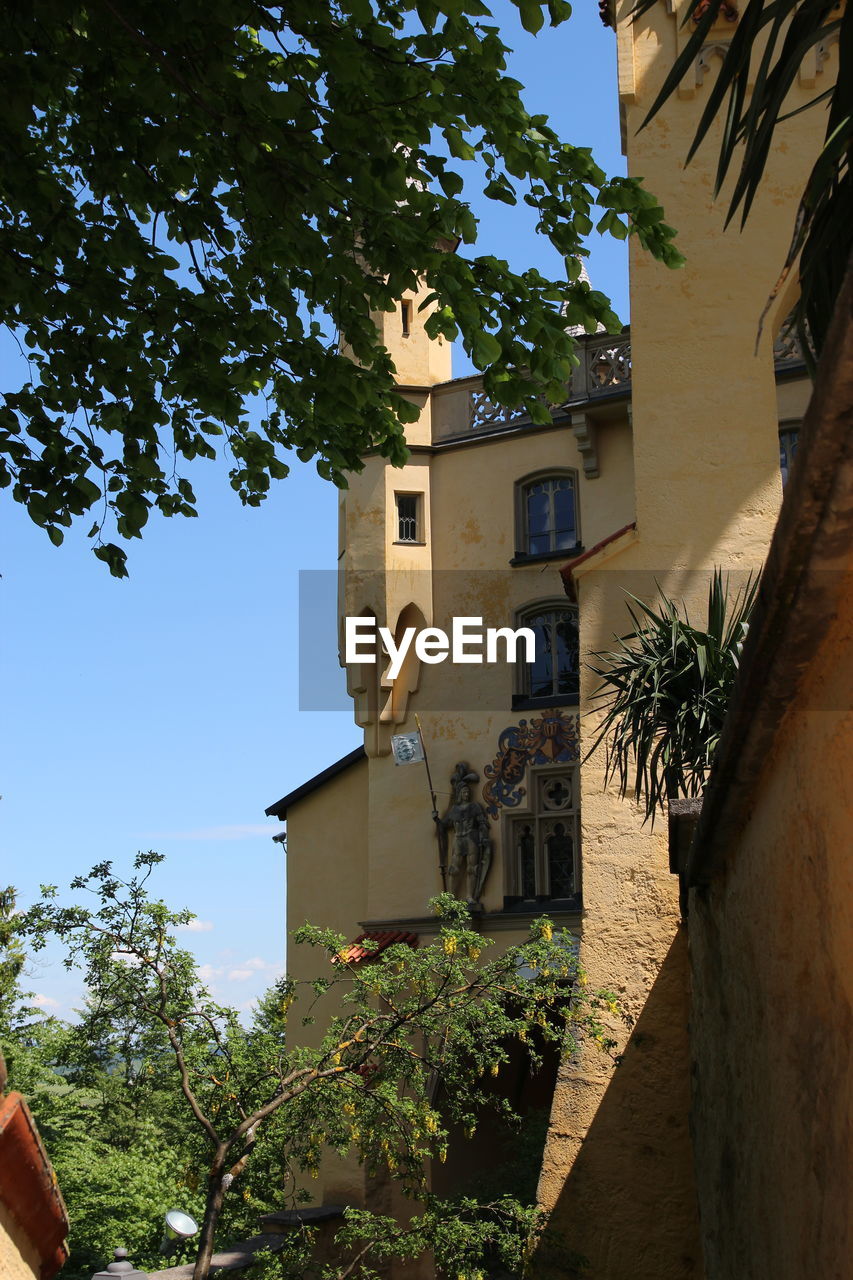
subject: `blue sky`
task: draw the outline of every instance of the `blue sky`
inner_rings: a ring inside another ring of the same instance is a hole
[[[297,710],[297,571],[334,568],[337,550],[336,490],[294,458],[292,471],[260,509],[243,509],[226,482],[224,465],[206,464],[193,471],[201,518],[152,519],[142,540],[129,547],[130,580],[116,581],[92,555],[82,526],[57,550],[4,492],[0,511],[3,695],[0,880],[16,884],[22,905],[32,901],[41,883],[62,884],[104,858],[127,870],[136,851],[152,848],[167,856],[154,885],[170,905],[194,910],[198,926],[185,934],[218,998],[246,1008],[282,969],[285,952],[285,866],[281,846],[271,841],[279,826],[264,817],[264,807],[360,743],[350,715]],[[510,71],[525,85],[528,109],[546,113],[566,141],[591,147],[607,172],[625,172],[619,146],[614,35],[600,24],[595,0],[586,0],[565,26],[526,36],[509,6],[500,6],[506,42],[515,49]],[[472,197],[472,206],[481,220],[477,249],[560,275],[560,257],[534,235],[524,212]],[[47,954],[31,965],[28,983],[45,1010],[67,1017],[82,994],[80,980]],[[627,321],[627,254],[623,244],[592,238],[589,265],[593,285],[609,294],[622,320]],[[471,371],[463,358],[455,360],[455,376]]]

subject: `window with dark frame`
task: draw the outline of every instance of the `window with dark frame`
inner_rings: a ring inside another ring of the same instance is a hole
[[[799,431],[799,424],[795,426],[787,426],[780,428],[779,434],[780,452],[780,466],[782,477],[782,485],[785,486],[789,477],[797,451]]]
[[[402,300],[400,304],[402,332],[402,337],[409,337],[411,330],[412,304],[410,300]]]
[[[530,806],[528,812],[514,816],[508,821],[507,888],[508,905],[519,906],[549,900],[575,904],[579,899],[579,837],[578,772],[576,766],[531,772],[528,791]]]
[[[579,694],[579,635],[577,606],[568,606],[546,604],[533,606],[518,614],[516,625],[531,628],[535,638],[535,657],[532,663],[522,661],[519,666],[518,693],[516,700],[534,701],[539,705],[577,701]]]
[[[577,480],[575,471],[565,471],[536,477],[520,482],[518,510],[519,527],[517,540],[518,554],[533,557],[574,549],[580,542],[577,514]]]
[[[398,493],[396,496],[397,542],[419,543],[423,541],[421,534],[421,494],[412,494]]]

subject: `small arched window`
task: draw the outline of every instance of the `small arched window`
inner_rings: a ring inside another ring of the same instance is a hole
[[[517,484],[517,555],[527,558],[569,553],[577,548],[580,542],[577,495],[577,476],[575,471],[561,470],[529,476]]]
[[[517,696],[514,700],[514,706],[575,704],[579,697],[579,640],[577,607],[569,604],[544,602],[527,608],[517,615],[516,625],[531,628],[535,638],[535,655],[533,663],[522,662],[518,666]]]

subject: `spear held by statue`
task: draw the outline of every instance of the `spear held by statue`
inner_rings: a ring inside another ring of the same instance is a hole
[[[439,850],[439,866],[443,892],[447,891],[447,857],[448,847],[447,830],[438,814],[436,794],[433,785],[428,757],[419,716],[415,714],[415,720],[422,750],[432,807],[432,815],[436,828]]]

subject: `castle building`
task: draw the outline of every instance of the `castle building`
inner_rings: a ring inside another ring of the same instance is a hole
[[[524,939],[530,921],[545,912],[574,935],[591,984],[615,992],[619,1009],[611,1028],[622,1058],[620,1067],[592,1046],[525,1081],[521,1107],[551,1113],[538,1195],[555,1228],[598,1280],[684,1280],[704,1272],[689,1129],[688,960],[664,822],[644,826],[639,808],[605,785],[603,751],[582,760],[597,717],[589,658],[629,629],[625,592],[653,600],[659,587],[700,616],[710,573],[718,565],[737,581],[762,568],[811,389],[795,344],[779,338],[784,297],[756,343],[758,320],[785,256],[797,202],[818,145],[820,123],[808,112],[788,120],[746,229],[724,232],[725,195],[713,200],[714,136],[685,170],[684,160],[732,22],[715,26],[690,80],[641,133],[638,129],[684,39],[678,3],[660,3],[634,24],[629,0],[618,0],[618,84],[629,172],[642,174],[677,228],[687,267],[673,274],[631,247],[631,331],[578,337],[579,365],[550,426],[538,425],[488,402],[478,376],[452,379],[448,344],[427,339],[416,293],[376,320],[397,367],[400,390],[422,410],[407,435],[411,458],[401,470],[371,456],[340,500],[340,641],[344,653],[346,617],[387,628],[398,646],[408,628],[452,630],[453,618],[479,619],[485,628],[526,628],[536,639],[533,662],[425,662],[410,648],[392,680],[388,662],[347,664],[348,687],[365,744],[270,806],[267,813],[287,822],[288,933],[307,919],[377,943],[426,937],[437,927],[426,906],[443,884],[475,904],[477,927],[500,947]],[[391,737],[414,732],[418,714],[442,817],[456,804],[476,805],[475,830],[455,834],[466,856],[443,860],[423,769],[395,764]],[[368,1191],[359,1166],[329,1159],[315,1185],[321,1203],[363,1204]],[[434,1172],[435,1187],[452,1190],[497,1153],[486,1134]],[[832,77],[832,48],[792,92],[795,104],[814,96],[814,76]],[[289,954],[293,976],[311,979],[312,957]]]

